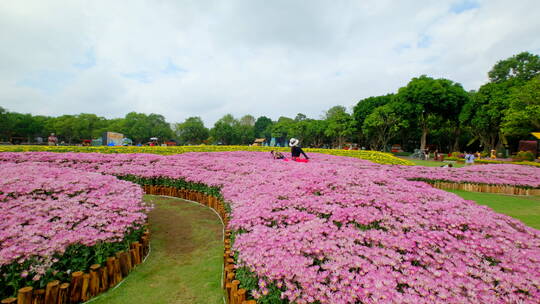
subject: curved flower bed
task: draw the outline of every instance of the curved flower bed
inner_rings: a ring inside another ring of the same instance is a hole
[[[218,187],[231,208],[230,228],[234,230],[234,250],[238,251],[238,277],[246,289],[262,303],[282,300],[298,303],[434,303],[537,303],[540,299],[540,232],[524,225],[519,221],[420,182],[406,180],[405,168],[378,165],[363,160],[315,154],[308,164],[269,159],[267,153],[232,152],[228,153],[190,153],[171,156],[143,155],[63,154],[42,153],[30,154],[0,154],[0,162],[44,162],[51,166],[70,167],[114,175],[143,183],[182,187],[187,185]],[[524,184],[514,178],[504,179],[502,175],[497,182]],[[479,178],[494,172],[486,171],[475,176]],[[527,186],[539,185],[537,179]]]
[[[0,152],[59,152],[63,153],[70,152],[76,152],[89,153],[93,152],[102,153],[143,153],[163,155],[170,155],[194,152],[215,152],[238,151],[263,152],[269,152],[273,150],[290,153],[290,148],[286,147],[237,146],[217,146],[213,145],[183,146],[171,146],[167,147],[155,146],[92,146],[88,147],[72,146],[58,146],[20,145],[15,145],[11,146],[0,146]],[[396,157],[389,153],[385,153],[377,151],[355,150],[325,149],[308,148],[303,149],[308,153],[319,153],[333,155],[345,156],[369,160],[376,163],[386,164],[413,165],[412,162]]]
[[[52,279],[65,279],[70,271],[83,270],[93,263],[100,263],[126,245],[121,242],[137,239],[137,230],[145,223],[147,208],[142,201],[142,191],[139,186],[110,176],[30,162],[21,164],[11,163],[1,163],[0,168],[0,254],[0,298],[13,294],[17,289],[28,284],[41,287]]]
[[[465,183],[492,184],[509,185],[536,188],[540,188],[540,168],[530,166],[526,166],[511,164],[488,164],[490,165],[472,166],[457,168],[427,167],[420,166],[404,167],[390,167],[390,171],[402,177],[409,179],[413,179],[435,181],[447,181],[459,183]]]

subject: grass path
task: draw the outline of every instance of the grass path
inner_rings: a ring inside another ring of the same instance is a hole
[[[148,217],[152,232],[151,243],[151,252],[145,263],[136,268],[126,279],[120,287],[104,294],[90,303],[97,304],[129,304],[194,303],[223,304],[222,295],[221,280],[223,248],[222,235],[222,225],[218,217],[208,208],[178,199],[158,196],[145,195],[145,201],[156,205]]]
[[[498,194],[470,192],[459,190],[446,190],[456,194],[467,200],[472,200],[481,205],[485,205],[491,207],[494,211],[508,215],[521,221],[525,224],[536,229],[540,229],[540,196],[519,196]]]

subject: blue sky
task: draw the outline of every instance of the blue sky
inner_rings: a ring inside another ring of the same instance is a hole
[[[240,117],[246,114],[263,115],[276,119],[280,116],[294,117],[298,112],[317,119],[334,104],[350,108],[363,98],[395,92],[412,78],[424,74],[438,78],[447,78],[460,83],[468,90],[475,89],[487,81],[487,72],[498,61],[523,51],[540,53],[540,19],[537,15],[540,5],[537,0],[461,0],[421,1],[417,0],[319,1],[251,0],[209,1],[94,1],[62,0],[54,1],[0,1],[0,106],[18,112],[47,115],[94,113],[111,118],[120,117],[131,111],[162,114],[171,122],[181,122],[189,116],[201,116],[208,126],[227,113]]]

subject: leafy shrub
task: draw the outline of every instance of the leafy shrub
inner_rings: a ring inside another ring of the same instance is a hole
[[[535,157],[533,153],[530,151],[519,151],[515,157],[513,157],[513,161],[519,161],[517,162],[524,161],[534,161]]]

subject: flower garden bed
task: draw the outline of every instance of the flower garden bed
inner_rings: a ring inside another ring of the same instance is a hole
[[[52,146],[26,145],[17,145],[13,146],[0,146],[0,152],[48,152],[67,153],[71,152],[82,153],[118,153],[123,154],[128,153],[132,154],[137,153],[155,154],[162,155],[172,155],[193,152],[227,152],[236,151],[267,152],[274,150],[285,152],[290,152],[290,148],[284,147],[239,146],[210,146],[206,145],[190,146],[172,146],[168,147],[152,146],[93,146],[89,147],[77,146]],[[331,155],[345,156],[368,160],[377,163],[386,164],[413,165],[413,163],[403,159],[398,158],[389,153],[385,153],[376,151],[354,150],[326,149],[310,148],[303,149],[308,153],[319,153]]]
[[[84,300],[117,284],[133,266],[139,263],[148,250],[148,235],[144,229],[148,207],[143,205],[141,188],[136,185],[119,180],[115,177],[29,162],[20,164],[4,163],[0,166],[0,254],[0,299],[16,295],[21,303],[67,303],[67,297],[72,304]],[[12,303],[10,298],[1,303]],[[117,254],[127,249],[128,253]],[[71,282],[66,285],[59,282]]]
[[[112,175],[149,187],[158,186],[169,195],[189,190],[198,192],[224,201],[222,214],[230,230],[230,252],[223,257],[228,269],[227,278],[235,278],[229,282],[231,294],[238,296],[238,290],[245,290],[244,297],[256,299],[261,303],[288,301],[298,303],[430,303],[437,302],[460,303],[537,303],[540,298],[540,232],[514,219],[432,187],[423,182],[408,180],[429,173],[433,179],[446,178],[443,171],[407,173],[405,167],[380,165],[358,159],[312,154],[312,161],[306,164],[270,159],[266,153],[232,152],[228,153],[192,153],[170,156],[148,155],[129,155],[29,153],[21,154],[0,153],[0,166],[14,162],[44,163],[52,167],[72,168]],[[520,187],[538,188],[540,184],[538,171],[532,172],[528,179],[521,179],[515,168],[507,167],[508,177],[499,176],[497,169],[488,167],[476,175],[470,168],[463,172],[466,181],[478,182],[490,177],[499,184]],[[205,196],[193,199],[211,202]]]

